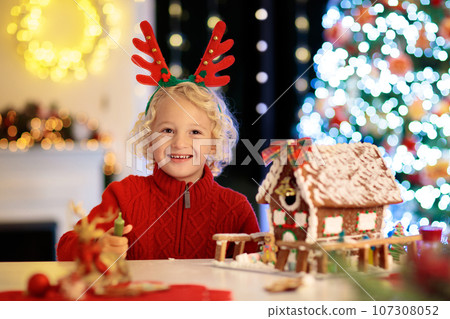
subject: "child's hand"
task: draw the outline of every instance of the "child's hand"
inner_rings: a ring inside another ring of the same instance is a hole
[[[102,250],[102,252],[112,252],[122,256],[122,258],[126,258],[126,252],[128,248],[128,238],[115,236],[113,235],[114,231],[114,227],[112,227],[99,239],[99,243]],[[132,230],[133,226],[129,224],[123,228],[123,235],[127,234]]]

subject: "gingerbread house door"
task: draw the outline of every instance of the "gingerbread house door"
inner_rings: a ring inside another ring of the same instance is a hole
[[[285,270],[295,270],[295,266],[297,258],[297,249],[291,249],[289,253],[285,267]],[[293,231],[291,230],[284,230],[283,234],[282,235],[282,241],[287,242],[293,242],[297,241],[297,237]]]

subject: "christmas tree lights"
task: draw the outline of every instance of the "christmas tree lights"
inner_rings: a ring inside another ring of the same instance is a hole
[[[300,120],[297,127],[300,136],[310,136],[319,144],[366,142],[378,145],[387,163],[394,172],[402,190],[403,204],[391,207],[388,218],[387,231],[392,230],[397,221],[401,221],[407,233],[418,233],[418,226],[433,223],[445,228],[449,222],[450,198],[450,113],[450,1],[440,0],[385,0],[375,1],[346,0],[330,2],[322,20],[325,41],[314,57],[314,65],[317,76],[310,84],[315,90],[314,95],[307,97],[299,113]]]

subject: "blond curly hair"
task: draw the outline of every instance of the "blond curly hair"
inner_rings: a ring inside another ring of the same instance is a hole
[[[189,81],[186,81],[170,87],[160,87],[154,94],[149,103],[147,114],[143,112],[138,115],[138,119],[131,132],[131,136],[141,135],[140,140],[142,141],[152,133],[151,129],[151,125],[155,118],[158,105],[161,100],[167,96],[183,98],[205,111],[207,115],[213,124],[212,134],[212,138],[218,142],[216,148],[216,154],[208,157],[206,163],[214,176],[219,176],[224,168],[232,162],[232,148],[236,145],[238,138],[237,122],[227,106],[222,96],[216,92],[212,90]],[[152,152],[147,151],[150,143],[139,143],[142,149],[133,149],[133,153],[137,156],[147,161],[146,166],[148,170],[153,171],[155,163]]]

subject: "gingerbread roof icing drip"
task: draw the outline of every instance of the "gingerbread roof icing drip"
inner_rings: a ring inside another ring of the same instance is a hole
[[[283,165],[280,165],[280,161],[276,160],[278,161],[274,161],[265,179],[262,184],[259,188],[256,197],[257,202],[261,204],[268,204],[270,201],[270,195],[273,191],[278,182],[278,180],[283,169]]]
[[[299,169],[305,180],[305,185],[300,186],[307,187],[312,195],[311,199],[317,207],[359,207],[363,206],[367,207],[398,203],[402,201],[399,190],[392,174],[385,164],[383,159],[376,146],[368,143],[353,143],[355,144],[319,145],[318,148],[325,165],[319,167],[308,163]]]

